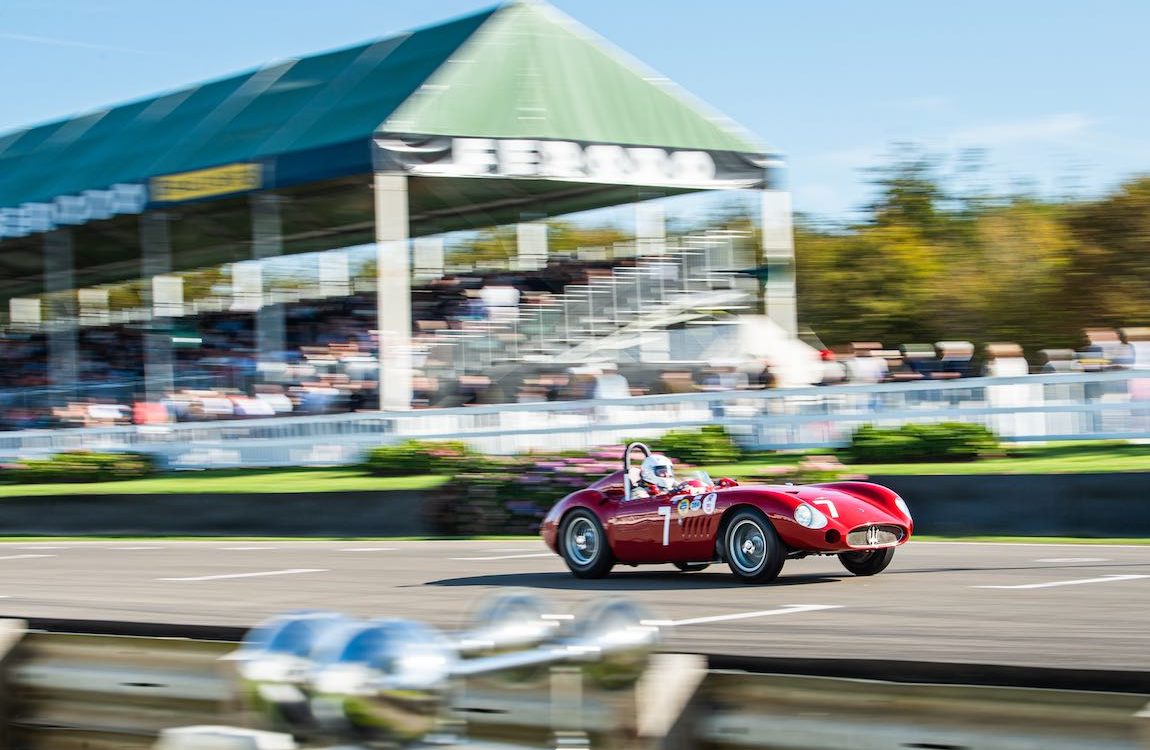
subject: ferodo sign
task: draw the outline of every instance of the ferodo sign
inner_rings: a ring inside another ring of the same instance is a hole
[[[239,163],[205,169],[153,178],[150,182],[151,199],[153,203],[172,203],[220,196],[260,189],[262,185],[262,165],[255,163]]]
[[[740,153],[553,140],[427,137],[380,135],[375,138],[375,166],[378,171],[400,171],[419,176],[543,178],[566,181],[692,187],[755,187],[765,182],[766,166],[761,156]]]

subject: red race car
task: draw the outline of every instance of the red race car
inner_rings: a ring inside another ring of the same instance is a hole
[[[765,583],[777,578],[785,561],[815,555],[835,555],[850,573],[864,576],[878,574],[891,563],[895,547],[908,541],[914,528],[908,506],[894,491],[876,484],[852,481],[807,485],[739,485],[732,479],[713,481],[701,471],[686,481],[676,481],[668,459],[653,453],[642,443],[631,443],[624,453],[623,468],[558,501],[543,521],[540,533],[548,546],[562,557],[573,574],[581,579],[606,576],[617,563],[631,565],[672,563],[685,573],[701,570],[714,562],[726,562],[736,578],[748,583]],[[644,456],[642,467],[632,467],[631,456],[636,450]]]

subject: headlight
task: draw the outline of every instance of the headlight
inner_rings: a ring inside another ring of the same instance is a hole
[[[807,504],[804,503],[795,508],[794,517],[797,523],[804,527],[814,529],[819,529],[824,527],[828,524],[828,519],[822,512]]]
[[[908,507],[906,503],[900,496],[896,495],[895,498],[895,504],[908,518],[912,518],[911,514]]]

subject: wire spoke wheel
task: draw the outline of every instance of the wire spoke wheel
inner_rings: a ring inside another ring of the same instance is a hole
[[[577,518],[569,525],[566,537],[566,541],[568,553],[572,560],[580,565],[587,565],[593,562],[598,552],[600,542],[597,531],[589,520],[585,518]]]
[[[608,574],[615,563],[601,523],[594,513],[583,507],[572,512],[563,522],[560,533],[559,551],[570,571],[576,576],[582,578],[599,578]]]
[[[764,532],[754,520],[746,519],[738,522],[732,526],[729,547],[732,562],[738,566],[741,570],[749,574],[756,573],[766,560],[766,544]]]
[[[772,525],[760,511],[747,509],[736,513],[726,525],[723,544],[724,556],[732,572],[739,580],[749,583],[766,583],[777,577],[785,561],[785,550]]]

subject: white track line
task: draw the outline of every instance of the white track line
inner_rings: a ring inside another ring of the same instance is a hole
[[[121,546],[117,547],[110,547],[109,549],[122,551],[125,550],[160,550],[166,548],[162,546]]]
[[[278,549],[278,547],[272,546],[233,546],[231,547],[218,547],[217,550],[242,551],[252,551],[273,550]]]
[[[188,577],[168,577],[154,579],[158,581],[174,581],[185,582],[254,577],[283,575],[322,572],[326,572],[327,569],[287,569],[282,570],[259,572],[215,575]]]
[[[18,555],[0,556],[0,560],[26,559],[35,558],[40,558],[55,557],[58,555],[50,554],[22,554]]]
[[[991,589],[1034,589],[1083,584],[1112,582],[1150,578],[1150,575],[1112,575],[1097,578],[1019,585],[986,585],[974,586],[970,588]]]
[[[388,551],[398,551],[398,548],[392,547],[366,547],[364,548],[346,548],[338,549],[339,552],[365,552]]]
[[[844,605],[785,605],[776,609],[694,618],[673,621],[669,620],[644,620],[642,624],[661,627],[675,627],[755,618],[779,615],[794,614],[840,608]]]
[[[18,549],[31,550],[59,550],[68,549],[68,547],[62,546],[31,546],[23,545],[18,547]]]
[[[544,553],[516,554],[490,556],[470,557],[462,557],[450,558],[451,560],[460,561],[484,561],[514,559],[532,558],[547,557],[555,557],[554,553],[548,552]]]
[[[1046,563],[1073,563],[1096,562],[1103,562],[1109,560],[1106,558],[1074,557],[1068,557],[1066,558],[1044,558],[1035,560],[1035,562]]]

